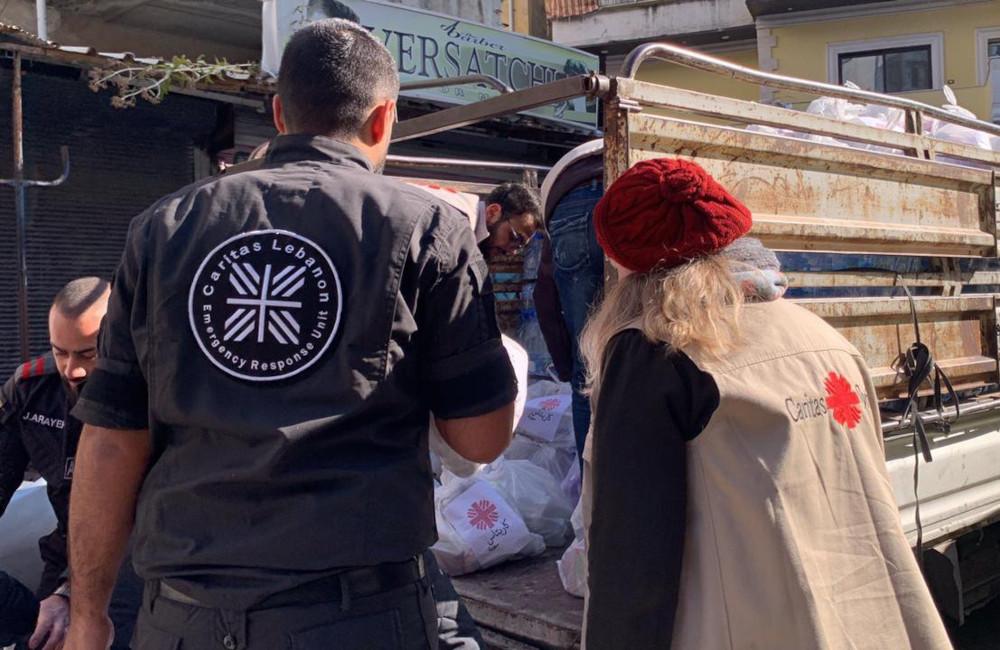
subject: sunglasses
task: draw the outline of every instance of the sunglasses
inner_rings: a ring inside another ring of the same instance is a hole
[[[511,241],[507,249],[508,254],[514,255],[522,252],[528,245],[534,237],[534,233],[527,235],[518,231],[515,227],[510,215],[504,215],[502,222],[506,222],[511,232]]]

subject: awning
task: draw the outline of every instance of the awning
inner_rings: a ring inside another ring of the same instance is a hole
[[[545,10],[549,19],[554,19],[565,18],[583,15],[597,11],[600,7],[599,0],[545,0]]]

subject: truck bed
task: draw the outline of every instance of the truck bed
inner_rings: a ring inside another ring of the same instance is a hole
[[[555,564],[565,549],[550,549],[543,555],[505,564],[472,574],[452,578],[454,586],[479,626],[489,647],[507,650],[520,650],[535,648],[550,650],[579,648],[583,615],[583,599],[574,597],[564,591]]]

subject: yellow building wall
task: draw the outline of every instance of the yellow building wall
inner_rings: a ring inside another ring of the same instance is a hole
[[[902,11],[895,14],[772,28],[771,32],[777,41],[770,54],[777,62],[776,73],[824,82],[828,81],[827,45],[841,42],[930,33],[942,33],[944,37],[943,50],[944,67],[943,82],[954,90],[960,105],[972,111],[982,119],[990,120],[991,102],[989,87],[978,85],[977,72],[976,29],[1000,26],[1000,0],[962,5],[950,8],[918,11]],[[938,90],[899,93],[904,97],[938,106],[946,103],[942,91]],[[777,90],[774,99],[792,103],[799,109],[816,96]]]
[[[505,27],[510,28],[508,21],[510,17],[510,3],[513,2],[513,31],[522,34],[543,38],[549,38],[549,32],[544,9],[544,0],[503,0],[501,4],[501,14],[498,21]]]
[[[729,78],[653,59],[646,62],[639,69],[637,78],[642,81],[752,101],[759,100],[759,91],[757,86],[733,80]],[[758,55],[756,47],[713,54],[711,55],[755,70],[758,66]],[[612,75],[618,71],[609,71]]]

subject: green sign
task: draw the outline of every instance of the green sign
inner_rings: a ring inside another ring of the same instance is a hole
[[[391,4],[361,0],[264,0],[264,70],[277,74],[281,49],[295,30],[313,21],[328,17],[356,18],[384,43],[396,59],[401,81],[438,79],[474,74],[486,74],[497,78],[515,90],[522,90],[570,76],[585,74],[598,68],[598,57],[589,53],[508,31],[444,15]],[[582,97],[527,111],[533,116],[597,127],[597,102]],[[464,85],[403,92],[403,96],[456,104],[465,104],[496,96],[498,91],[478,85]]]

